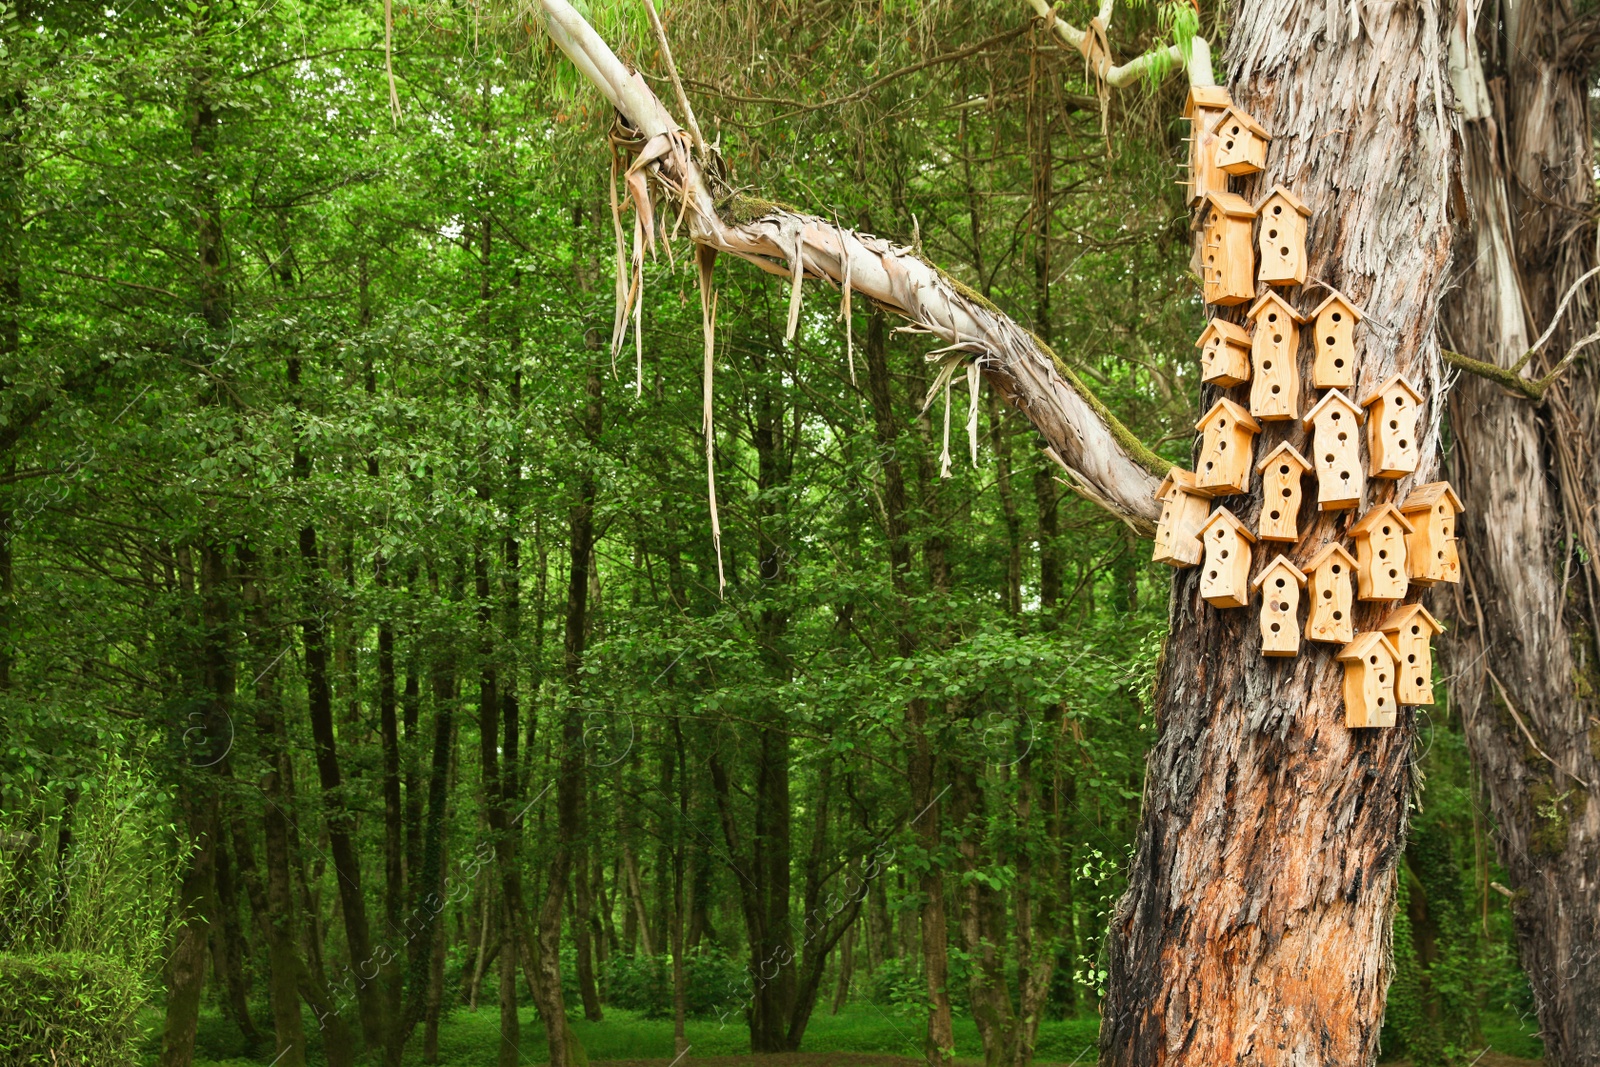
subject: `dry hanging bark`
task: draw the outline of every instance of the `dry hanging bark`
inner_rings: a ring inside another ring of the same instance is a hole
[[[1197,571],[1174,580],[1171,634],[1157,684],[1159,738],[1151,756],[1137,855],[1112,930],[1111,972],[1102,1028],[1102,1062],[1135,1065],[1247,1062],[1322,1065],[1369,1063],[1375,1058],[1390,967],[1387,945],[1408,790],[1412,715],[1393,730],[1351,731],[1342,724],[1339,666],[1325,649],[1284,660],[1263,660],[1251,635],[1253,613],[1214,611],[1200,603]],[[1441,362],[1433,328],[1450,248],[1447,196],[1454,156],[1446,112],[1443,32],[1433,4],[1375,9],[1349,37],[1329,6],[1304,0],[1261,0],[1234,5],[1228,67],[1233,95],[1276,134],[1270,166],[1241,190],[1251,196],[1282,182],[1313,207],[1311,276],[1358,299],[1373,337],[1359,375],[1362,388],[1401,372],[1424,393],[1427,419],[1417,475],[1371,489],[1368,503],[1380,503],[1436,476]],[[718,196],[660,103],[563,0],[543,0],[551,36],[618,109],[632,130],[629,147],[659,186],[685,203],[691,239],[792,279],[800,273],[841,283],[848,270],[853,289],[975,357],[991,384],[1034,422],[1087,493],[1136,528],[1148,530],[1156,510],[1149,496],[1164,465],[1113,420],[1041,342],[908,250],[775,205]],[[1312,524],[1295,561],[1342,534],[1355,515],[1324,513]],[[1296,423],[1270,426],[1261,447],[1305,440]],[[1260,503],[1258,494],[1229,503],[1248,520]],[[1356,622],[1372,630],[1381,608],[1362,604]]]

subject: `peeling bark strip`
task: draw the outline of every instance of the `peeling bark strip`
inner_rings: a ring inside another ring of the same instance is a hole
[[[650,172],[660,186],[685,204],[690,237],[695,242],[739,257],[798,285],[802,275],[843,287],[847,275],[851,289],[950,344],[965,347],[999,395],[1028,415],[1077,480],[1079,490],[1149,537],[1160,509],[1151,494],[1170,465],[1152,452],[1117,420],[1053,351],[983,298],[908,249],[876,236],[841,229],[835,222],[767,202],[732,196],[719,200],[701,163],[691,155],[688,139],[640,77],[629,72],[582,17],[564,0],[541,0],[550,37],[641,136],[626,146],[638,156],[629,172]],[[634,195],[642,218],[655,214]]]
[[[1390,973],[1389,930],[1410,778],[1413,713],[1403,711],[1394,730],[1346,730],[1334,648],[1314,644],[1295,659],[1262,659],[1252,611],[1216,611],[1199,602],[1199,573],[1187,569],[1173,581],[1172,627],[1158,681],[1159,739],[1149,758],[1141,829],[1127,892],[1113,919],[1101,1062],[1129,1067],[1175,1064],[1361,1065],[1374,1061]],[[1336,8],[1303,0],[1245,0],[1232,6],[1225,70],[1233,98],[1274,133],[1267,169],[1240,187],[1252,199],[1280,182],[1311,205],[1309,278],[1347,292],[1368,314],[1359,341],[1359,393],[1399,371],[1427,397],[1420,470],[1397,483],[1369,486],[1365,507],[1400,498],[1438,469],[1441,364],[1434,328],[1450,247],[1446,181],[1454,164],[1446,112],[1443,34],[1431,5],[1369,6],[1357,41],[1339,32]],[[1290,559],[1302,567],[1322,543],[1340,538],[1358,512],[1319,513]],[[1274,422],[1255,445],[1264,455],[1285,441],[1307,450],[1298,424]],[[1362,604],[1354,619],[1358,630],[1374,630],[1386,605]],[[1258,491],[1234,508],[1253,528],[1261,499]],[[1309,307],[1320,295],[1289,290],[1295,306]],[[1202,406],[1221,394],[1208,388]]]

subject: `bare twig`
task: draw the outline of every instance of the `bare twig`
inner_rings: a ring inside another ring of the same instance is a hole
[[[1563,768],[1547,753],[1539,745],[1513,704],[1505,687],[1491,669],[1485,667],[1486,674],[1495,684],[1507,709],[1536,753],[1542,757],[1561,773],[1571,778],[1586,789],[1590,788],[1589,783],[1577,775]]]
[[[647,12],[672,83],[678,103],[684,114],[686,124],[696,148],[703,157],[709,158],[708,148],[697,122],[675,65],[669,44],[653,0],[642,0]]]
[[[1537,379],[1524,378],[1521,373],[1552,336],[1581,286],[1600,272],[1600,266],[1585,273],[1572,284],[1563,296],[1551,320],[1542,334],[1509,368],[1487,361],[1479,360],[1451,350],[1443,350],[1444,360],[1453,366],[1496,383],[1534,402],[1543,401],[1549,388],[1560,374],[1573,363],[1581,350],[1600,340],[1600,329],[1574,341],[1562,358],[1543,376]]]

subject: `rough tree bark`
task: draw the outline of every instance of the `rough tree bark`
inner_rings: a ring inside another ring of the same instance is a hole
[[[1328,648],[1310,646],[1295,660],[1270,661],[1259,656],[1253,612],[1218,612],[1202,604],[1192,570],[1173,582],[1171,634],[1157,684],[1158,724],[1130,889],[1113,922],[1110,978],[1102,1028],[1102,1062],[1139,1066],[1243,1061],[1313,1065],[1370,1063],[1375,1057],[1390,966],[1387,942],[1408,790],[1412,713],[1391,730],[1348,730],[1343,723],[1339,668]],[[1432,5],[1362,9],[1356,35],[1340,10],[1302,0],[1262,0],[1234,5],[1227,67],[1234,97],[1275,132],[1269,169],[1244,185],[1248,195],[1285,182],[1312,207],[1311,276],[1356,298],[1370,327],[1356,392],[1403,372],[1425,397],[1421,467],[1413,477],[1370,487],[1367,506],[1388,500],[1437,475],[1440,363],[1433,329],[1451,246],[1447,199],[1453,161],[1443,28]],[[977,358],[990,383],[1034,422],[1078,478],[1083,491],[1135,525],[1149,526],[1152,461],[1027,333],[919,259],[813,216],[714,195],[683,137],[641,80],[629,74],[564,0],[543,0],[550,35],[638,131],[631,182],[639,209],[649,211],[647,178],[687,201],[692,239],[798,280],[802,272],[849,285]],[[1303,563],[1321,543],[1342,536],[1354,514],[1317,515],[1292,557]],[[1297,424],[1270,426],[1257,447],[1306,442]],[[1257,516],[1259,496],[1228,502],[1248,523]],[[1356,625],[1370,630],[1386,606],[1363,604]]]
[[[1446,590],[1443,604],[1456,622],[1441,641],[1469,748],[1497,825],[1496,850],[1516,892],[1512,902],[1520,959],[1532,985],[1549,1063],[1562,1066],[1600,1064],[1600,847],[1600,673],[1596,666],[1597,594],[1593,560],[1600,543],[1593,502],[1600,496],[1600,376],[1590,358],[1569,368],[1538,404],[1482,378],[1464,374],[1452,391],[1450,413],[1456,442],[1449,473],[1468,507],[1461,521],[1464,583]],[[1473,34],[1466,3],[1455,12],[1450,68],[1462,119],[1463,179],[1471,213],[1457,240],[1458,279],[1445,306],[1444,331],[1452,347],[1501,367],[1514,367],[1552,317],[1563,294],[1595,264],[1593,155],[1587,100],[1600,29],[1593,16],[1578,17],[1564,0],[1509,0],[1484,11]],[[1597,321],[1592,284],[1562,319],[1545,350],[1523,373],[1537,379]]]

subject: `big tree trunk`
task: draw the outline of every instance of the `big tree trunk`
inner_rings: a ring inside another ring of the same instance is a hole
[[[1450,473],[1468,507],[1462,521],[1464,583],[1448,592],[1456,623],[1443,642],[1469,749],[1498,827],[1496,850],[1516,892],[1512,906],[1521,961],[1533,987],[1549,1063],[1559,1065],[1600,1064],[1600,948],[1600,721],[1597,708],[1595,551],[1597,526],[1592,509],[1600,490],[1596,396],[1600,381],[1590,358],[1572,368],[1540,406],[1482,378],[1464,375],[1451,394],[1451,424],[1458,438]],[[1445,332],[1453,347],[1503,367],[1514,365],[1549,321],[1562,294],[1594,264],[1592,152],[1586,100],[1598,28],[1592,18],[1578,23],[1566,2],[1536,0],[1499,5],[1497,20],[1484,15],[1477,40],[1467,41],[1466,8],[1457,13],[1451,71],[1463,117],[1464,177],[1472,215],[1459,240],[1460,281],[1446,304]],[[1593,300],[1579,299],[1527,374],[1538,377],[1596,322]],[[1501,91],[1491,94],[1485,75],[1496,76]]]
[[[1109,981],[1101,1040],[1103,1063],[1130,1065],[1248,1063],[1369,1064],[1376,1054],[1390,969],[1388,935],[1407,800],[1413,713],[1403,712],[1395,729],[1354,730],[1344,727],[1340,669],[1329,646],[1305,644],[1296,659],[1261,658],[1254,611],[1216,611],[1198,599],[1198,570],[1179,571],[1172,588],[1171,629],[1157,683],[1158,741],[1149,758],[1142,822],[1128,890],[1112,921]],[[1369,323],[1355,393],[1363,395],[1394,371],[1402,372],[1426,397],[1421,427],[1439,419],[1439,354],[1432,332],[1450,248],[1446,200],[1451,163],[1441,29],[1424,8],[1365,8],[1362,37],[1325,21],[1337,8],[1288,0],[1236,4],[1226,65],[1234,98],[1274,133],[1268,169],[1251,183],[1257,196],[1281,181],[1312,207],[1309,276],[1336,286],[1359,302]],[[1364,507],[1398,496],[1436,474],[1439,437],[1424,433],[1420,470],[1397,483],[1372,482]],[[1326,540],[1342,537],[1356,513],[1319,513],[1291,557],[1302,563]],[[1286,438],[1305,450],[1305,435],[1293,424],[1271,424],[1255,447],[1267,451]],[[1360,605],[1356,629],[1371,630],[1389,605]],[[1227,505],[1253,526],[1258,496]],[[1306,306],[1320,296],[1291,296]]]

